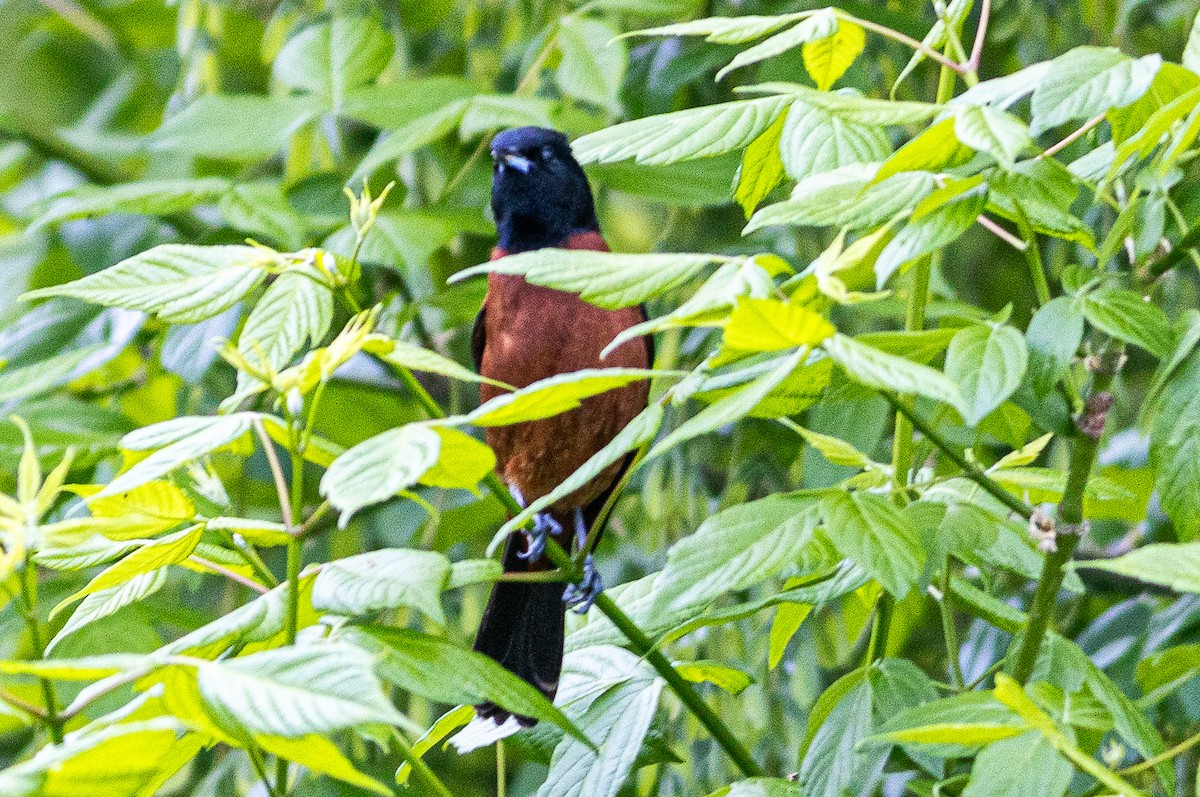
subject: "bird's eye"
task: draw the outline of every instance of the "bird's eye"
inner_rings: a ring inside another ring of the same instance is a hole
[[[540,155],[543,160],[551,160],[554,156],[554,152],[553,148],[549,145],[544,145],[541,149]]]

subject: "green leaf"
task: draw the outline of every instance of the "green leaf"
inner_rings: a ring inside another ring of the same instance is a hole
[[[1094,251],[1095,245],[1090,228],[1070,211],[1079,191],[1077,181],[1067,169],[1053,159],[1036,158],[1018,163],[1012,171],[996,171],[988,177],[988,209],[1021,225],[1027,223],[1036,232],[1076,242]]]
[[[777,610],[772,622],[769,640],[768,665],[769,669],[774,670],[782,660],[788,645],[814,607],[808,604],[782,603]]]
[[[1160,543],[1150,544],[1113,559],[1101,559],[1082,561],[1077,564],[1077,568],[1102,570],[1128,576],[1144,582],[1160,585],[1178,592],[1200,593],[1200,542],[1182,544]]]
[[[1196,540],[1200,535],[1200,471],[1200,350],[1193,349],[1166,382],[1157,400],[1150,432],[1150,460],[1156,475],[1155,484],[1163,510],[1171,520],[1180,540]]]
[[[663,164],[703,157],[710,157],[746,147],[765,131],[792,101],[790,97],[773,96],[750,100],[742,100],[659,115],[619,124],[577,139],[573,144],[574,153],[581,163],[622,161],[633,157],[638,163]]]
[[[366,615],[402,607],[416,608],[442,626],[445,622],[440,597],[450,574],[450,563],[441,553],[402,549],[382,549],[328,562],[321,566],[312,587],[312,604],[315,609],[346,615]]]
[[[631,771],[655,713],[663,684],[637,656],[619,648],[589,648],[572,654],[565,660],[559,696],[569,715],[596,745],[596,750],[572,738],[566,738],[555,748],[546,779],[536,797],[615,797]],[[605,691],[597,688],[616,683]]]
[[[211,718],[227,732],[237,736],[242,728],[256,735],[263,734],[295,739],[310,734],[324,734],[366,723],[396,724],[402,719],[385,696],[373,671],[374,661],[365,651],[344,643],[323,643],[299,647],[287,647],[216,662],[199,662],[195,665],[199,690]]]
[[[800,785],[785,779],[760,777],[739,781],[712,793],[707,797],[802,797],[802,791]]]
[[[832,705],[827,705],[801,761],[799,774],[806,797],[839,797],[852,785],[856,788],[864,788],[878,779],[877,767],[882,755],[856,751],[858,743],[870,734],[872,725],[872,689],[865,670],[855,680],[846,682],[848,686],[835,691],[836,683],[824,693],[833,697]]]
[[[792,104],[788,111],[780,142],[781,155],[788,174],[797,181],[849,165],[884,160],[890,153],[890,146],[886,136],[877,124],[860,122],[836,113],[828,107],[807,102],[803,99]]]
[[[94,497],[102,498],[126,492],[159,478],[180,466],[233,443],[247,433],[258,416],[254,413],[236,413],[228,416],[184,416],[139,429],[125,436],[120,443],[124,449],[135,451],[154,450],[151,454],[119,475]]]
[[[1074,773],[1071,764],[1061,757],[1049,741],[1037,731],[1028,731],[1019,736],[999,741],[985,748],[975,760],[970,780],[962,797],[1026,797],[1034,794],[1047,797],[1063,797]]]
[[[122,608],[155,593],[166,584],[169,567],[163,567],[133,576],[117,585],[97,590],[86,596],[80,604],[71,614],[67,621],[45,647],[48,654],[68,635],[96,621],[113,614]]]
[[[216,517],[208,520],[205,525],[206,529],[213,531],[222,531],[240,535],[253,545],[270,547],[286,545],[293,538],[283,523],[253,519],[226,517]]]
[[[103,345],[92,345],[51,356],[44,360],[24,366],[0,370],[0,401],[7,402],[20,401],[48,391],[101,366],[118,353]]]
[[[1019,735],[1028,729],[1025,723],[1009,709],[987,692],[968,692],[907,709],[888,719],[877,734],[864,741],[865,746],[896,744],[918,744],[929,748],[939,757],[963,757],[973,755],[982,747],[997,741]]]
[[[807,348],[801,348],[752,381],[734,391],[723,396],[678,427],[655,445],[643,460],[649,461],[667,450],[702,434],[706,434],[735,421],[749,414],[793,373],[803,362],[807,354]]]
[[[1200,75],[1200,12],[1198,12],[1191,29],[1181,61],[1183,66],[1188,68],[1194,73]]]
[[[956,385],[942,373],[932,368],[915,363],[902,357],[889,354],[839,333],[822,344],[831,357],[856,381],[874,389],[892,391],[904,394],[909,393],[944,402],[962,411],[966,404]]]
[[[754,46],[741,52],[726,66],[716,73],[716,81],[722,80],[730,71],[762,61],[802,45],[832,36],[839,30],[839,20],[830,9],[823,9],[802,20],[787,30],[777,34]]]
[[[930,194],[917,205],[909,221],[881,252],[875,264],[877,286],[882,288],[894,273],[906,264],[920,257],[931,253],[957,240],[975,221],[986,205],[986,188],[974,178],[950,183]]]
[[[643,36],[705,36],[706,41],[723,44],[741,44],[764,36],[800,18],[802,14],[797,13],[778,16],[764,16],[712,17],[624,33],[622,37]]]
[[[392,790],[383,784],[359,771],[331,741],[317,734],[309,734],[297,738],[269,735],[257,735],[253,743],[269,754],[298,763],[313,772],[325,775],[386,797],[392,796]]]
[[[333,319],[333,296],[329,287],[302,270],[289,270],[272,282],[252,310],[238,337],[238,351],[252,366],[269,373],[278,372],[288,365],[297,354],[316,344],[326,336]],[[249,374],[239,373],[239,389],[244,389],[255,381]]]
[[[896,506],[882,496],[861,492],[848,493],[833,490],[821,499],[821,510],[825,520],[824,531],[840,553],[860,565],[887,590],[898,598],[904,597],[922,574],[925,557],[918,532]]]
[[[935,188],[933,175],[926,172],[915,172],[899,174],[878,183],[872,183],[873,167],[854,164],[837,170],[808,177],[797,185],[789,200],[767,206],[754,215],[745,229],[744,234],[772,225],[834,226],[851,230],[877,226],[895,217],[909,214],[917,204]]]
[[[1027,127],[1022,121],[1002,110],[988,106],[965,106],[955,114],[954,125],[955,134],[962,143],[974,149],[992,155],[1006,170],[1011,170],[1017,157],[1032,144],[1032,138]]]
[[[1146,143],[1151,149],[1166,129],[1147,123],[1163,108],[1169,106],[1200,85],[1200,76],[1184,67],[1169,63],[1164,63],[1146,93],[1137,101],[1122,108],[1111,110],[1108,115],[1112,130],[1113,141],[1120,146],[1146,128],[1157,129]],[[1169,115],[1172,120],[1180,118],[1196,103],[1194,98]],[[1124,161],[1127,157],[1118,159]]]
[[[674,665],[678,673],[687,681],[698,684],[709,683],[733,695],[738,695],[754,683],[754,679],[743,671],[712,661],[679,662]]]
[[[115,723],[93,723],[66,735],[62,744],[46,745],[31,758],[0,772],[0,792],[13,797],[81,797],[85,795],[102,795],[106,797],[143,797],[155,793],[201,749],[202,738],[187,731],[181,723],[173,718],[161,716],[146,720]]]
[[[229,96],[204,95],[168,119],[146,139],[151,148],[193,156],[245,161],[261,160],[277,153],[295,131],[318,114],[320,106],[310,98],[242,95]]]
[[[474,707],[467,705],[462,705],[449,711],[437,720],[426,733],[413,743],[412,748],[414,755],[421,757],[430,750],[445,739],[451,733],[471,721],[475,717]],[[395,779],[398,784],[406,785],[411,775],[412,767],[410,762],[406,760],[397,769]]]
[[[862,52],[865,46],[865,33],[861,27],[845,19],[839,19],[836,30],[832,35],[811,41],[802,48],[802,55],[805,67],[820,91],[828,91],[853,63]]]
[[[265,181],[236,185],[219,199],[218,208],[228,224],[236,229],[251,233],[263,239],[289,249],[299,249],[304,246],[307,236],[307,227],[304,219],[289,202],[279,183]]]
[[[437,374],[462,381],[491,384],[509,390],[516,389],[511,386],[479,375],[454,361],[435,352],[406,341],[385,337],[381,335],[371,335],[363,346],[363,350],[392,366],[412,371],[418,371]]]
[[[125,213],[145,215],[165,215],[189,209],[197,205],[215,201],[232,188],[232,184],[224,178],[209,177],[192,179],[135,181],[112,186],[83,186],[62,192],[50,198],[40,216],[30,225],[30,229],[69,220],[93,217],[111,213]]]
[[[758,204],[778,185],[784,180],[786,174],[780,154],[779,144],[786,117],[781,115],[758,137],[747,146],[742,158],[741,165],[737,175],[734,197],[743,208],[747,217],[750,218]]]
[[[948,377],[957,384],[967,411],[963,417],[969,425],[976,426],[990,413],[1010,397],[1020,385],[1026,372],[1028,356],[1024,337],[1015,329],[1005,324],[970,325],[957,333],[952,340],[947,353],[945,370]]]
[[[658,375],[661,372],[639,369],[610,368],[606,369],[587,369],[558,375],[541,380],[519,390],[501,395],[486,402],[463,419],[467,422],[479,426],[501,426],[550,417],[579,407],[584,399]]]
[[[750,352],[777,351],[802,346],[814,347],[836,332],[833,325],[817,313],[802,305],[786,303],[773,299],[740,299],[735,306],[724,331],[724,345],[738,350]]]
[[[802,496],[775,495],[726,509],[707,519],[694,533],[674,544],[667,552],[667,564],[656,581],[655,594],[658,602],[669,609],[701,606],[726,593],[745,589],[772,577],[803,558],[810,549],[822,553],[813,537],[819,519],[812,499]]]
[[[339,526],[344,528],[354,514],[362,508],[391,498],[401,491],[414,485],[439,459],[441,437],[427,424],[409,424],[379,434],[351,448],[335,460],[321,479],[320,491],[340,513]]]
[[[513,713],[553,723],[576,739],[587,740],[587,736],[537,689],[514,675],[488,657],[411,629],[365,626],[362,632],[372,638],[383,655],[379,665],[379,673],[388,681],[403,689],[441,703],[472,705],[490,701]]]
[[[346,94],[341,112],[375,127],[387,130],[407,127],[455,102],[467,99],[475,93],[473,85],[462,76],[439,75],[428,77],[417,77],[395,80],[383,85],[366,85]]]
[[[1088,321],[1101,330],[1124,341],[1137,345],[1159,358],[1169,357],[1173,348],[1173,337],[1168,319],[1163,311],[1145,297],[1127,289],[1106,286],[1086,294],[1082,299],[1082,310]]]
[[[734,262],[734,258],[710,254],[621,254],[578,250],[540,249],[505,257],[458,272],[450,281],[455,282],[484,273],[519,274],[533,284],[579,294],[584,301],[609,309],[633,306],[687,282],[708,264]]]
[[[1112,108],[1126,106],[1136,101],[1148,90],[1162,63],[1161,55],[1152,55],[1133,60],[1116,49],[1087,46],[1076,48],[1051,61],[1047,78],[1040,81],[1033,93],[1031,132],[1036,135],[1070,121],[1091,118]]]
[[[105,305],[148,312],[170,323],[194,323],[216,315],[232,306],[266,277],[265,267],[273,262],[274,254],[255,247],[230,245],[206,247],[176,244],[168,244],[155,247],[106,269],[73,282],[33,291],[24,295],[25,300],[55,296],[68,296]]]
[[[460,125],[470,105],[470,100],[465,98],[451,101],[435,109],[411,119],[387,134],[379,137],[372,147],[359,163],[351,177],[352,181],[365,177],[385,165],[405,155],[418,150],[446,136]],[[359,111],[358,116],[365,115]]]
[[[559,23],[557,44],[561,59],[555,73],[557,84],[564,94],[591,104],[619,111],[620,107],[619,93],[624,79],[628,58],[625,42],[613,42],[619,31],[594,18],[566,16]]]
[[[331,21],[307,26],[291,37],[275,57],[272,70],[275,77],[287,86],[321,96],[329,110],[340,111],[348,93],[371,82],[382,72],[392,57],[394,39],[373,17],[353,17],[335,16]]]
[[[658,166],[639,165],[629,162],[589,165],[585,171],[592,184],[624,193],[647,198],[667,206],[689,208],[725,206],[729,203],[730,184],[737,170],[737,155],[732,153],[725,156]],[[778,162],[778,149],[776,140],[774,159]]]
[[[84,587],[58,604],[51,613],[52,618],[68,605],[81,598],[122,584],[136,576],[143,575],[182,561],[192,554],[200,540],[204,528],[198,525],[155,540],[131,553],[98,575]]]
[[[476,490],[479,484],[496,467],[496,456],[488,446],[462,431],[447,426],[433,426],[440,439],[438,462],[418,479],[423,485],[448,489],[461,489]]]
[[[956,121],[952,118],[947,118],[932,125],[907,142],[880,166],[875,177],[876,182],[907,172],[929,172],[938,173],[967,163],[975,154],[960,141],[955,131]]]

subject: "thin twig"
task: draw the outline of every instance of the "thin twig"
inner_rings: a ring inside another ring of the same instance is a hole
[[[1015,249],[1019,251],[1023,252],[1027,249],[1028,245],[1024,240],[1010,233],[998,224],[983,214],[980,214],[975,221]]]
[[[968,70],[973,73],[978,71],[987,32],[990,15],[990,0],[982,0],[980,11],[980,16],[972,51],[966,65]]]
[[[1038,160],[1053,156],[1073,143],[1101,123],[1106,117],[1106,113],[1102,113],[1086,121],[1081,127],[1060,141],[1050,147],[1038,156]]]
[[[884,391],[879,394],[910,422],[914,428],[946,455],[951,461],[963,471],[963,475],[977,484],[1007,507],[1027,520],[1033,516],[1033,509],[1001,486],[983,471],[968,461],[961,455],[914,411],[889,392]]]
[[[43,722],[47,720],[46,712],[37,706],[7,691],[0,689],[0,700],[8,705],[32,716]]]
[[[1153,757],[1131,766],[1117,771],[1119,775],[1129,775],[1144,771],[1185,752],[1192,747],[1200,744],[1200,733],[1197,733],[1175,746]]]
[[[266,431],[262,421],[255,419],[254,424],[257,433],[262,443],[272,474],[281,508],[281,512],[287,533],[291,535],[295,534],[294,520],[289,499],[287,482],[279,459],[274,449],[274,445]]]
[[[261,594],[265,594],[270,591],[267,587],[220,564],[213,562],[193,553],[187,558],[195,563],[215,573],[223,576],[234,582],[246,587]]]
[[[941,65],[961,75],[967,73],[967,68],[963,65],[954,61],[922,42],[893,29],[877,23],[854,16],[835,8],[834,13],[840,18],[853,23],[904,44],[913,49],[921,52]]]

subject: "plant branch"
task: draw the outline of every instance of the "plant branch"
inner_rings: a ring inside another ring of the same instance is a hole
[[[1150,265],[1148,271],[1152,278],[1160,277],[1168,271],[1183,262],[1194,248],[1200,247],[1200,224],[1197,224],[1186,234],[1181,239],[1174,249],[1162,258]]]
[[[1175,746],[1139,763],[1117,771],[1121,775],[1129,775],[1148,770],[1185,752],[1191,748],[1200,745],[1200,733],[1196,733]]]
[[[1086,121],[1082,126],[1058,142],[1047,149],[1036,158],[1041,159],[1051,157],[1067,147],[1086,134],[1104,120],[1106,115],[1104,112]]]
[[[44,639],[36,611],[38,590],[37,577],[37,570],[30,554],[27,552],[20,580],[22,598],[25,610],[24,614],[29,631],[36,659],[41,660],[45,655]],[[60,707],[52,684],[49,679],[38,677],[44,701],[44,721],[55,745],[63,742],[63,723],[60,717]]]
[[[412,769],[438,797],[454,797],[454,795],[438,777],[420,755],[416,754],[398,729],[393,726],[391,736],[393,743],[404,759],[408,762]]]
[[[1124,356],[1123,346],[1110,343],[1096,358],[1094,379],[1084,410],[1076,419],[1076,431],[1073,437],[1066,489],[1057,509],[1055,549],[1047,553],[1031,604],[1028,619],[1019,637],[1019,646],[1013,655],[1012,677],[1023,685],[1033,673],[1047,631],[1050,627],[1066,567],[1080,541],[1084,528],[1083,504],[1085,488],[1095,464],[1099,444],[1112,398],[1108,391]]]
[[[634,652],[645,659],[660,675],[684,704],[712,735],[715,741],[722,747],[742,773],[748,777],[762,776],[763,771],[725,723],[681,675],[675,669],[649,638],[616,604],[605,592],[601,592],[594,604],[626,638]],[[558,568],[573,575],[573,580],[581,579],[583,574],[566,552],[551,538],[547,543],[546,554]],[[508,496],[508,491],[501,486],[500,491]]]
[[[295,535],[294,518],[289,497],[287,482],[278,456],[261,420],[255,420],[254,425],[264,449],[272,475],[281,509],[282,518],[285,525],[286,531],[289,535]]]
[[[1027,242],[1007,231],[1001,226],[983,214],[980,214],[976,220],[979,224],[1009,245],[1018,251],[1025,252],[1029,246]]]
[[[948,69],[960,75],[965,74],[969,71],[964,65],[956,62],[920,41],[901,32],[880,24],[860,18],[838,9],[834,9],[835,16],[892,39],[922,53],[940,64],[944,69]]]
[[[195,563],[211,571],[260,594],[265,594],[269,591],[267,587],[224,566],[192,553],[188,558]]]
[[[973,74],[977,73],[981,61],[982,53],[985,42],[990,16],[991,0],[982,0],[981,4],[979,21],[971,54],[966,64],[967,70]]]
[[[919,432],[963,471],[963,475],[974,482],[1007,507],[1028,521],[1033,515],[1033,509],[1027,504],[1005,489],[976,465],[972,464],[899,398],[887,392],[881,392],[880,395]]]
[[[0,689],[0,701],[18,710],[31,715],[41,722],[46,723],[48,719],[47,714],[43,709],[5,690]]]
[[[655,646],[653,642],[605,592],[601,592],[593,604],[628,640],[633,651],[650,663],[685,705],[708,730],[733,761],[741,772],[748,777],[761,776],[763,771],[725,723],[704,701]],[[443,418],[447,415],[432,397],[407,369],[398,368],[401,377],[412,393],[433,418]],[[573,560],[552,538],[547,541],[546,554],[557,568],[574,582],[581,581],[583,573]],[[485,477],[484,483],[512,517],[523,511],[494,470]]]

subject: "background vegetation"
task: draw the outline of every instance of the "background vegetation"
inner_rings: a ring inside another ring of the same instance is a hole
[[[982,0],[797,3],[674,0],[293,2],[0,1],[0,410],[0,795],[392,794],[687,795],[929,795],[1196,794],[1200,717],[1200,358],[1196,238],[1200,47],[1192,0]],[[535,417],[644,374],[581,375],[479,408],[466,351],[484,280],[447,278],[488,258],[489,133],[530,123],[568,132],[598,191],[602,226],[615,251],[658,256],[532,255],[498,265],[611,306],[648,300],[659,349],[653,406],[606,456],[650,449],[615,508],[598,557],[609,595],[571,626],[559,709],[467,650],[497,565],[484,557],[507,512],[477,427]],[[484,696],[545,721],[506,740],[475,724],[443,748]],[[716,17],[635,38],[620,33]]]

